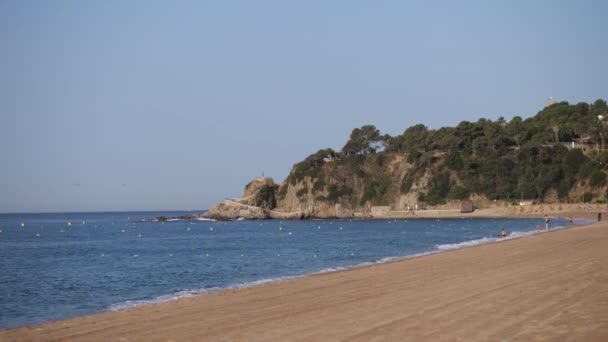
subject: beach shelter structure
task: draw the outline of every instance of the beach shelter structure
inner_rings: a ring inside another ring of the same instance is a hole
[[[460,204],[459,208],[461,213],[470,213],[474,211],[474,206],[472,201],[468,200],[464,200],[460,202]]]

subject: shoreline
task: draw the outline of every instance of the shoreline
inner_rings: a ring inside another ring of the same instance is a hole
[[[420,255],[406,256],[378,263],[374,263],[326,272],[318,272],[247,286],[234,288],[220,289],[199,295],[185,297],[170,301],[152,304],[145,304],[117,311],[108,311],[87,316],[78,317],[36,325],[31,325],[18,328],[0,331],[0,336],[5,335],[10,341],[12,337],[17,340],[32,338],[37,340],[41,338],[45,339],[44,335],[35,334],[31,336],[29,334],[35,332],[40,332],[50,329],[67,326],[77,330],[81,323],[86,322],[95,325],[100,321],[115,315],[128,319],[134,314],[149,311],[160,314],[163,308],[180,306],[186,302],[212,301],[222,297],[231,297],[240,293],[263,292],[270,288],[280,288],[284,286],[296,286],[300,283],[311,283],[325,282],[325,278],[348,277],[361,273],[368,273],[377,268],[394,267],[390,265],[414,264],[424,262],[430,258],[449,258],[455,254],[468,253],[472,250],[490,248],[519,241],[531,240],[553,235],[586,227],[594,227],[607,224],[603,223],[578,224],[554,230],[548,234],[544,232],[523,236],[528,239],[522,239],[515,237],[504,240],[491,241],[486,243],[454,249],[434,251]],[[64,338],[73,339],[75,335],[70,335]],[[173,336],[169,334],[164,337]],[[113,326],[108,328],[112,330]]]
[[[254,280],[242,283],[232,283],[221,287],[189,289],[156,295],[148,298],[134,299],[110,304],[103,310],[82,315],[68,317],[57,320],[34,323],[13,327],[0,329],[0,331],[16,329],[50,323],[70,319],[109,312],[116,312],[146,305],[152,305],[174,301],[184,298],[203,296],[218,292],[242,289],[272,283],[337,272],[342,272],[382,264],[401,261],[471,247],[502,242],[509,240],[521,238],[545,232],[544,230],[537,232],[533,230],[515,231],[509,231],[509,234],[518,233],[514,236],[508,236],[505,240],[498,237],[490,236],[448,244],[436,245],[434,249],[428,251],[411,254],[386,256],[378,259],[343,266],[329,267],[305,273]],[[462,219],[481,220],[488,219],[488,217],[443,217],[439,218],[431,217],[417,217],[413,219],[428,220],[443,220]],[[390,221],[394,219],[368,218],[341,219],[328,219],[342,221],[365,221],[386,220]],[[588,224],[591,222],[584,222],[554,228],[550,231],[573,228],[578,225]],[[495,217],[499,219],[531,219],[531,217]],[[187,219],[179,220],[171,219],[165,222],[188,221]],[[576,220],[585,220],[583,217]],[[324,219],[313,219],[320,221]]]
[[[108,310],[95,313],[93,315],[106,312],[115,312],[145,305],[153,305],[178,300],[184,298],[188,298],[208,295],[217,292],[235,290],[259,286],[270,283],[292,280],[311,276],[320,275],[337,272],[343,272],[387,263],[396,262],[442,253],[485,245],[505,242],[510,240],[523,238],[547,232],[543,228],[539,231],[523,231],[521,235],[504,238],[495,237],[484,237],[480,239],[468,240],[453,244],[461,246],[450,248],[441,248],[425,252],[407,255],[397,256],[388,256],[377,260],[364,262],[356,264],[323,269],[307,273],[281,277],[261,279],[248,282],[228,285],[224,287],[212,288],[207,290],[200,289],[180,291],[181,292],[188,292],[183,296],[155,301],[156,298],[171,296],[177,293],[171,293],[157,296],[150,299],[135,300],[131,302],[142,302],[139,304],[121,307],[121,303],[112,304]],[[544,216],[508,217],[478,217],[416,217],[412,219],[436,220],[447,219],[486,219],[490,218],[503,219],[522,219],[541,218]],[[560,226],[556,228],[550,228],[549,233],[556,231],[575,228],[581,226],[589,225],[595,223],[592,221],[577,223],[572,223],[566,226]],[[327,220],[359,220],[363,221],[368,220],[391,220],[392,218],[331,218]],[[580,217],[575,217],[574,220],[591,220]],[[480,240],[485,240],[484,242],[474,243]],[[112,307],[120,307],[117,309],[112,309]],[[325,220],[323,219],[310,219],[313,220]]]

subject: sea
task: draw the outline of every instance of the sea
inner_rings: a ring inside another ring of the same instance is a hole
[[[153,219],[159,216],[176,217],[193,212],[110,212],[100,213],[0,214],[0,330],[107,311],[119,310],[148,303],[155,303],[227,289],[244,287],[319,273],[330,272],[498,241],[502,227],[508,231],[508,239],[534,234],[537,223],[544,229],[544,219],[468,219],[324,220],[284,221],[274,220],[251,221],[171,220],[162,223]],[[564,219],[551,218],[551,229],[567,227],[569,223]]]

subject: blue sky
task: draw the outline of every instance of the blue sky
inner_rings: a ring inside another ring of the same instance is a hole
[[[353,128],[374,123],[383,133],[400,134],[407,127],[421,122],[431,128],[455,125],[462,120],[535,115],[549,96],[574,103],[608,97],[608,4],[602,1],[130,1],[49,1],[5,0],[0,2],[0,212],[17,212],[204,209],[226,197],[239,196],[246,183],[263,172],[279,183],[286,177],[292,165],[322,147],[342,148]]]

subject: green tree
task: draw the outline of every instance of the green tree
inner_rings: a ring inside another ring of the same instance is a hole
[[[406,129],[403,135],[402,144],[403,148],[410,151],[424,149],[426,145],[426,140],[429,133],[428,129],[425,125],[419,124],[418,125],[412,126]]]
[[[373,125],[366,125],[359,128],[355,128],[351,133],[350,138],[342,149],[343,152],[347,154],[366,154],[375,152],[376,148],[373,146],[378,142],[382,141],[380,133],[378,129]]]

